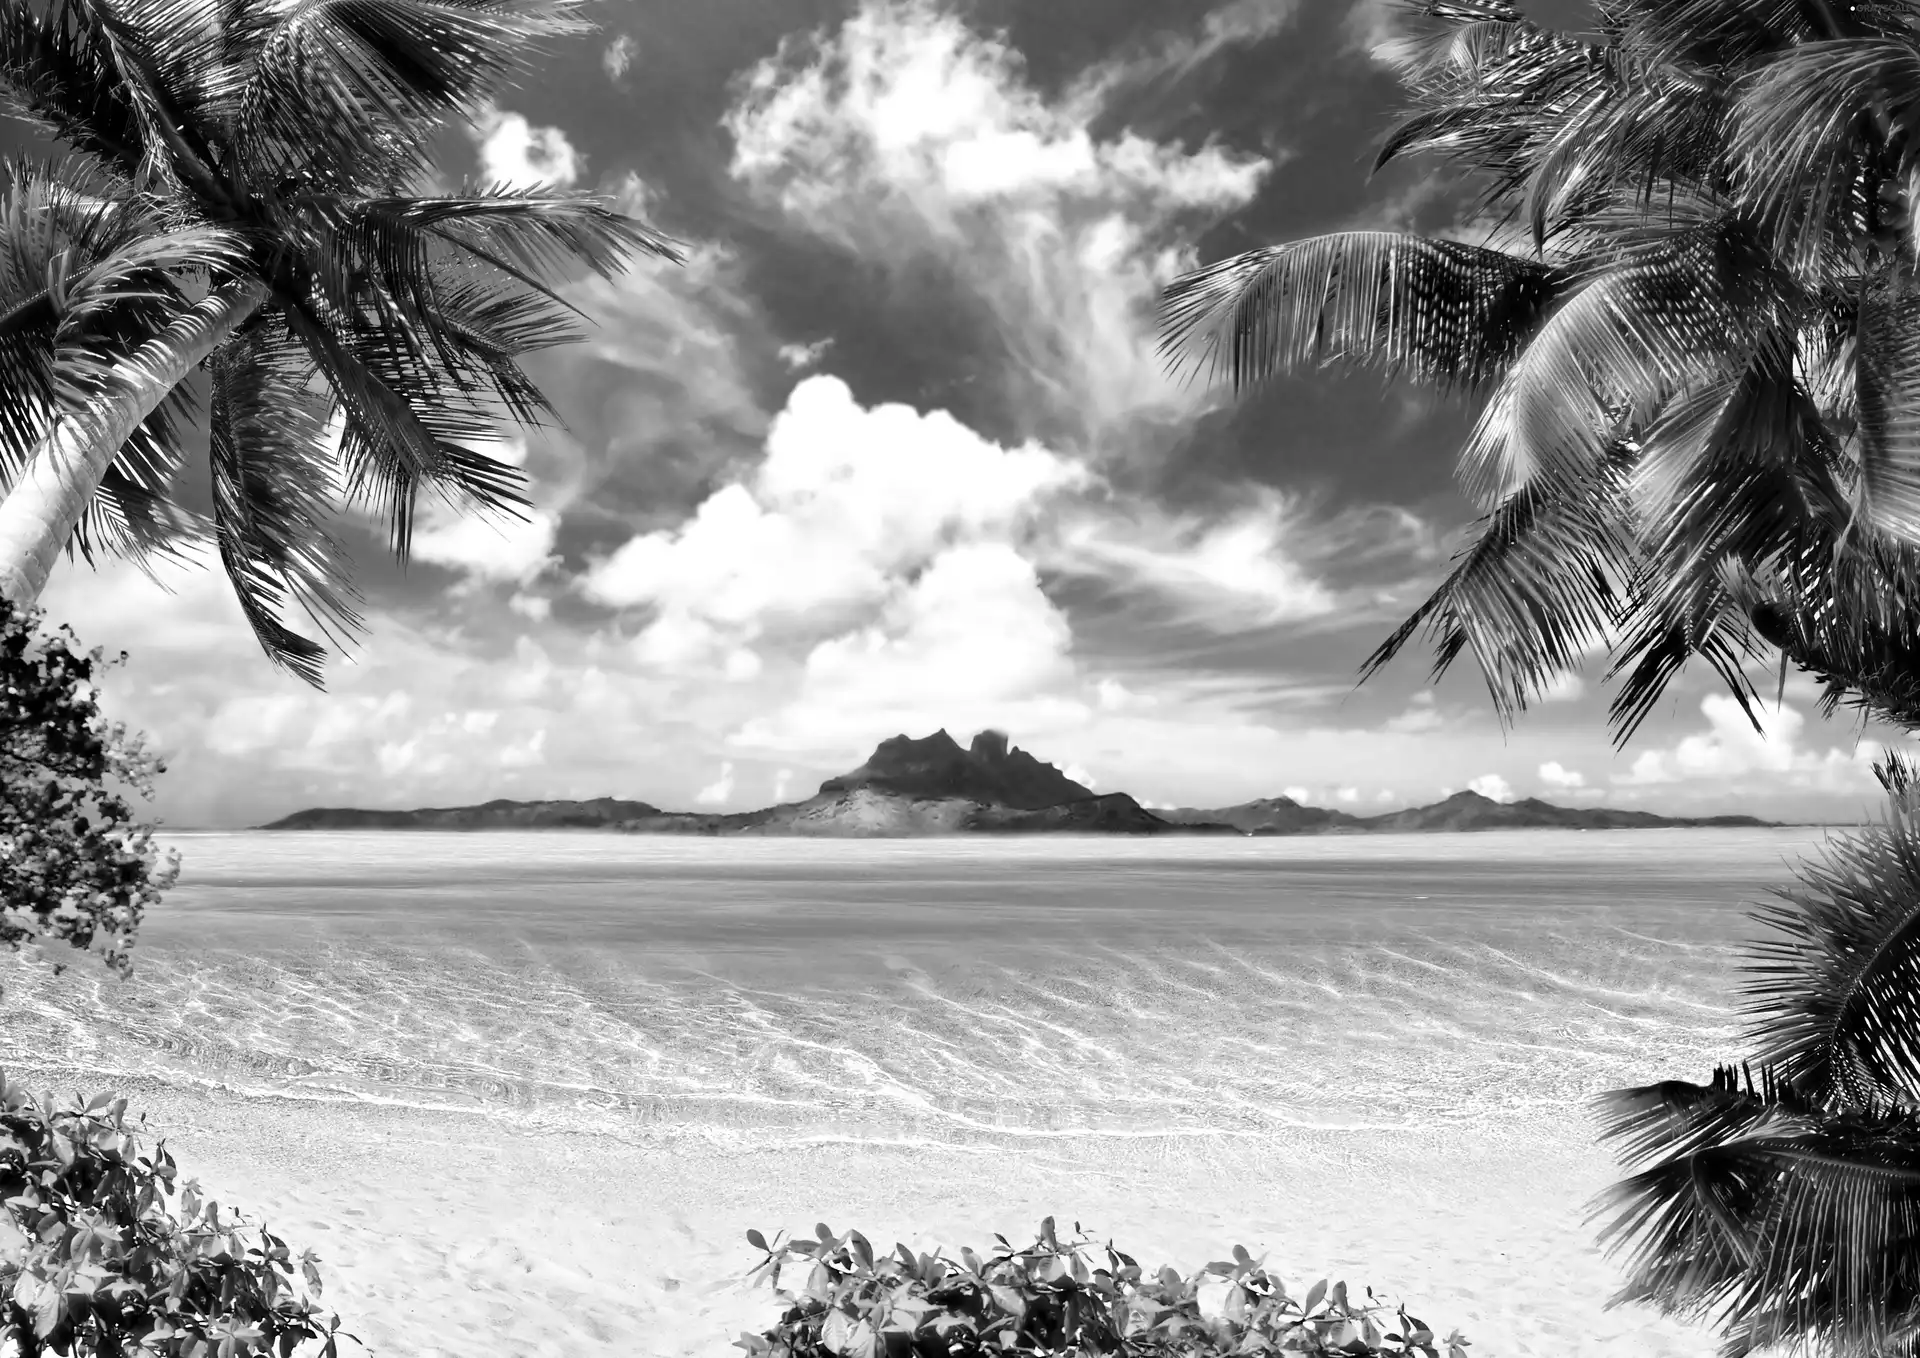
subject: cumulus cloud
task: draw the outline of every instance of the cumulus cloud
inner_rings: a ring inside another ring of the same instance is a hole
[[[1513,800],[1515,795],[1510,783],[1502,776],[1490,773],[1471,779],[1467,785],[1468,790],[1497,802],[1507,802]]]
[[[806,655],[795,695],[770,713],[748,720],[730,740],[738,746],[778,752],[856,748],[879,730],[929,732],[944,725],[969,730],[991,727],[1027,731],[1083,718],[1086,704],[1070,695],[1075,679],[1068,622],[1042,591],[1032,565],[1005,542],[980,542],[950,548],[933,559],[910,585],[893,597],[875,622],[821,642]]]
[[[718,489],[678,528],[637,535],[594,564],[581,580],[586,597],[615,608],[651,607],[657,616],[640,636],[640,647],[661,663],[677,663],[714,649],[731,650],[784,623],[820,628],[847,622],[864,610],[926,594],[936,583],[950,592],[951,571],[910,584],[951,552],[1017,535],[1048,496],[1086,481],[1085,469],[1033,444],[1008,450],[985,440],[941,411],[924,415],[900,404],[864,409],[837,378],[818,376],[801,381],[768,434],[765,458],[748,479]],[[1005,561],[975,552],[958,563],[1004,576]]]
[[[603,51],[602,64],[610,80],[618,83],[623,80],[637,55],[638,44],[630,34],[620,34]]]
[[[1202,395],[1172,382],[1154,355],[1152,305],[1160,287],[1191,260],[1173,241],[1175,226],[1248,203],[1271,165],[1268,160],[1209,146],[1191,151],[1124,131],[1102,140],[1089,132],[1102,92],[1086,85],[1053,101],[1027,81],[1020,56],[999,37],[982,35],[926,0],[867,0],[839,29],[784,43],[779,54],[751,70],[725,123],[735,138],[733,174],[816,235],[902,274],[923,273],[926,260],[938,258],[994,324],[1010,356],[1009,390],[1018,408],[1088,434],[1113,434],[1143,415],[1191,410]]]
[[[1543,783],[1552,788],[1564,790],[1580,789],[1586,785],[1586,778],[1579,771],[1566,768],[1559,761],[1548,761],[1541,764],[1538,769],[1538,776]]]
[[[548,186],[565,188],[576,184],[584,170],[584,160],[559,127],[532,125],[524,115],[490,106],[481,112],[470,132],[477,145],[481,176],[489,182],[518,187]]]
[[[1731,695],[1716,693],[1704,697],[1699,708],[1709,723],[1706,730],[1685,736],[1672,746],[1642,751],[1626,774],[1615,775],[1613,782],[1628,786],[1650,786],[1703,781],[1724,785],[1731,780],[1762,776],[1777,786],[1830,792],[1865,791],[1875,786],[1870,764],[1883,747],[1865,740],[1851,751],[1834,746],[1821,751],[1802,746],[1806,717],[1791,705],[1758,704],[1755,709],[1761,729],[1757,731]]]

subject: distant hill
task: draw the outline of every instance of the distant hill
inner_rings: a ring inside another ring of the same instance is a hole
[[[1340,811],[1300,805],[1286,796],[1215,809],[1181,808],[1160,813],[1174,822],[1213,822],[1229,824],[1251,834],[1397,833],[1465,832],[1482,830],[1548,828],[1589,829],[1766,827],[1775,824],[1749,816],[1729,815],[1698,818],[1665,817],[1648,812],[1607,808],[1565,808],[1532,797],[1505,804],[1467,790],[1437,803],[1369,817],[1358,817]]]
[[[521,802],[498,799],[480,805],[450,808],[427,808],[401,811],[342,808],[317,808],[300,811],[261,828],[275,830],[412,829],[501,829],[606,828],[661,813],[648,803],[602,797],[584,801],[561,800]]]
[[[1099,794],[1011,744],[1000,731],[981,731],[964,749],[944,729],[918,741],[902,735],[884,740],[858,769],[825,780],[812,798],[741,813],[671,812],[643,802],[603,798],[581,801],[492,801],[474,806],[409,810],[309,809],[259,828],[271,830],[412,829],[416,830],[599,829],[631,833],[888,837],[989,833],[1243,834],[1268,835],[1445,832],[1530,828],[1592,829],[1765,826],[1771,823],[1744,816],[1677,818],[1606,808],[1563,808],[1532,798],[1504,804],[1472,792],[1458,793],[1437,804],[1367,817],[1302,804],[1283,796],[1214,809],[1148,810],[1124,792]]]

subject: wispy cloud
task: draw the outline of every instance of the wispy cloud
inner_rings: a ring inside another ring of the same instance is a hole
[[[930,3],[868,1],[838,29],[784,44],[780,54],[751,71],[726,122],[735,139],[732,173],[794,223],[904,277],[936,260],[962,280],[967,301],[990,318],[1005,349],[1004,389],[1036,430],[1065,429],[1088,446],[1123,435],[1130,421],[1192,410],[1201,396],[1170,381],[1154,355],[1150,309],[1159,288],[1188,261],[1174,228],[1248,203],[1272,165],[1268,159],[1213,146],[1190,150],[1123,132],[1102,140],[1089,132],[1100,92],[1083,88],[1052,101],[1027,81],[1019,53]]]

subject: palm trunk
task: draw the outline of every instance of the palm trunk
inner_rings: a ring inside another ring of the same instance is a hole
[[[84,411],[63,413],[37,447],[0,505],[0,595],[21,608],[34,604],[105,473],[133,431],[194,368],[262,305],[269,293],[263,282],[244,280],[220,287],[121,362],[98,399]]]

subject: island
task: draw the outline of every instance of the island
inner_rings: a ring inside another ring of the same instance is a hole
[[[812,798],[739,813],[668,812],[645,802],[616,799],[515,801],[499,799],[472,806],[402,810],[313,807],[257,828],[264,830],[597,830],[629,833],[862,837],[1043,833],[1166,835],[1283,835],[1459,832],[1530,828],[1595,829],[1769,827],[1774,823],[1739,814],[1685,819],[1611,808],[1565,808],[1532,798],[1502,803],[1469,790],[1435,804],[1365,817],[1299,803],[1283,796],[1214,809],[1148,809],[1125,792],[1097,793],[1011,743],[1002,731],[982,731],[964,748],[943,729],[920,740],[901,735],[884,740],[858,769],[826,779]]]

